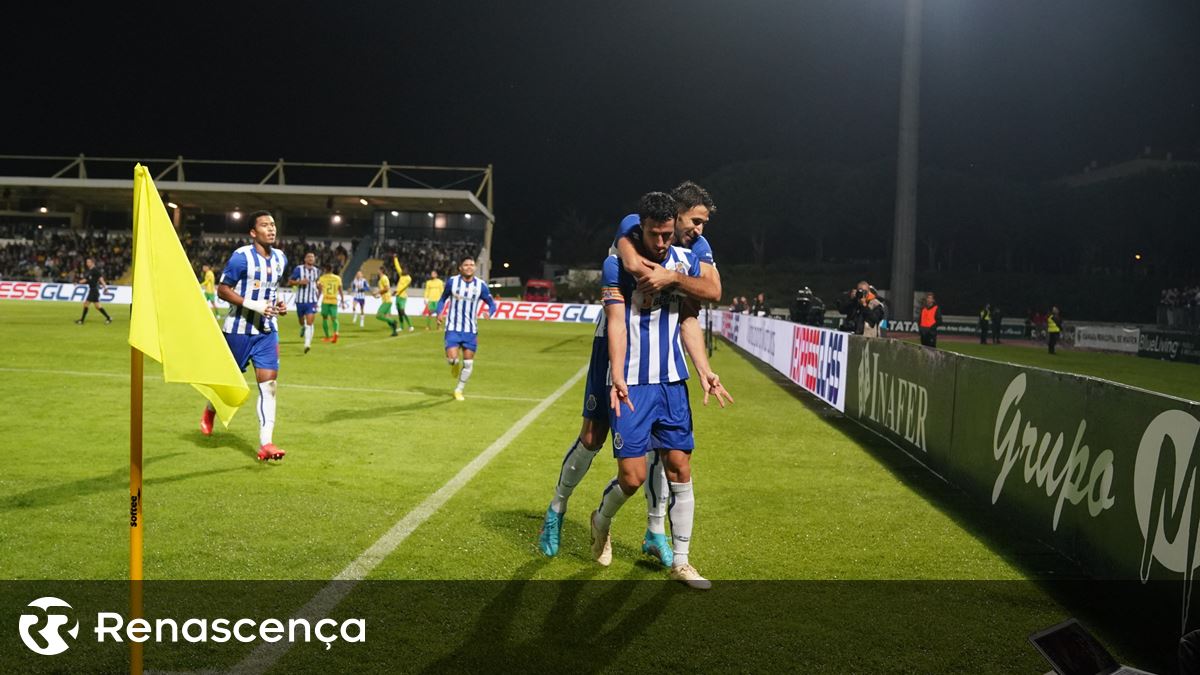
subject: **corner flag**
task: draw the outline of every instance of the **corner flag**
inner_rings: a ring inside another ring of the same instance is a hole
[[[129,345],[162,364],[165,382],[188,382],[211,402],[222,422],[227,426],[237,409],[248,398],[249,390],[212,314],[199,291],[194,273],[152,179],[146,168],[139,164],[135,167],[133,213],[133,293]]]

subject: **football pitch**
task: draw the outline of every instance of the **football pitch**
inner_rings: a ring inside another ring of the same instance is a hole
[[[609,442],[569,503],[560,555],[547,560],[536,549],[537,534],[565,451],[578,433],[590,325],[503,321],[481,322],[478,355],[465,402],[455,402],[439,333],[422,329],[395,337],[370,316],[364,329],[344,320],[340,344],[317,343],[304,356],[295,318],[283,318],[276,441],[288,454],[282,463],[256,462],[257,421],[250,405],[207,439],[197,429],[203,400],[190,386],[162,383],[159,365],[147,359],[145,387],[145,575],[148,580],[332,580],[351,568],[369,583],[392,581],[483,582],[477,612],[493,611],[517,581],[626,581],[577,591],[579,605],[608,588],[649,589],[662,604],[709,603],[667,577],[639,551],[646,507],[640,495],[632,497],[613,522],[614,563],[602,569],[589,558],[587,518],[615,470]],[[692,387],[697,447],[693,462],[698,507],[691,560],[716,585],[709,598],[720,598],[722,584],[754,589],[766,606],[779,592],[744,582],[790,582],[833,618],[852,585],[830,592],[828,582],[861,583],[867,595],[888,588],[898,611],[946,589],[987,603],[987,636],[973,636],[971,649],[958,649],[953,635],[936,637],[929,647],[850,670],[1032,672],[1043,665],[1023,636],[1073,614],[1060,595],[1039,590],[1038,581],[1076,576],[1073,566],[1028,534],[1011,530],[891,446],[809,398],[731,347],[719,343],[712,363],[737,402],[727,409],[701,406],[697,388]],[[7,441],[0,472],[0,576],[7,580],[120,580],[128,570],[128,307],[111,306],[114,323],[106,327],[93,310],[86,325],[75,326],[76,304],[0,302],[0,401]],[[765,652],[733,662],[752,670],[793,664],[791,655]],[[969,619],[964,616],[908,614],[910,621],[949,628]],[[832,650],[811,664],[836,670],[853,657]],[[832,624],[792,616],[819,641]],[[640,608],[621,605],[603,619],[634,615]],[[1131,647],[1101,630],[1119,656]],[[459,626],[453,634],[469,643],[474,626]],[[449,652],[427,649],[430,668]],[[623,670],[619,662],[603,662],[593,670]],[[636,654],[640,644],[632,637],[619,646]],[[558,662],[530,661],[530,667],[548,667]],[[567,602],[560,591],[547,604]]]

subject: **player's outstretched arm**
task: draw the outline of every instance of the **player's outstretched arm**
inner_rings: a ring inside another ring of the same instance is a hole
[[[628,387],[624,377],[624,365],[626,357],[626,342],[625,305],[623,301],[614,301],[609,299],[609,289],[605,289],[606,336],[608,349],[612,384],[610,390],[610,408],[614,410],[617,417],[621,415],[620,407],[622,402],[633,412],[634,407],[629,397]]]
[[[722,384],[718,375],[712,371],[705,348],[703,331],[694,312],[689,313],[685,312],[681,317],[680,325],[681,337],[685,350],[690,356],[700,378],[704,394],[703,404],[707,406],[710,395],[715,396],[720,406],[724,408],[727,403],[731,404],[735,401]]]
[[[439,317],[439,321],[446,302],[451,297],[451,287],[448,283],[444,288],[440,298],[439,299],[435,309],[435,314]]]
[[[481,299],[485,302],[489,309],[489,318],[497,312],[497,305],[486,283],[483,283],[481,287]]]

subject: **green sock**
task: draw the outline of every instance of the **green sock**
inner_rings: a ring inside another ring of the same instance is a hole
[[[324,334],[324,337],[328,338],[330,336],[328,326],[328,320],[326,317],[322,317],[322,326]]]
[[[333,320],[334,333],[336,334],[340,333],[340,323],[339,318],[335,316]]]

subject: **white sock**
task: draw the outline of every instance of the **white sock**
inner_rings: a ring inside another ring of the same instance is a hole
[[[258,410],[260,425],[260,445],[265,445],[272,442],[273,430],[276,413],[276,381],[258,382],[259,396]]]
[[[312,338],[314,333],[314,326],[306,324],[305,327],[305,335],[304,339],[305,343],[305,347],[311,347]]]
[[[596,523],[605,530],[609,529],[613,518],[617,512],[626,501],[628,497],[622,489],[617,478],[613,478],[604,491],[596,519]]]
[[[694,495],[691,481],[684,483],[670,482],[670,490],[671,494],[669,512],[671,523],[674,565],[679,566],[688,564],[688,555],[692,533],[695,507]]]
[[[473,370],[474,359],[464,359],[463,364],[458,383],[456,387],[456,391],[463,391],[467,382],[470,377]]]
[[[665,519],[669,494],[669,488],[662,459],[659,451],[652,451],[646,455],[647,463],[647,478],[643,490],[645,494],[647,505],[647,527],[650,532],[658,534],[665,534]]]
[[[574,489],[587,473],[599,449],[590,450],[584,446],[582,440],[577,438],[564,457],[554,496],[549,506],[558,514],[565,513],[568,500]]]

